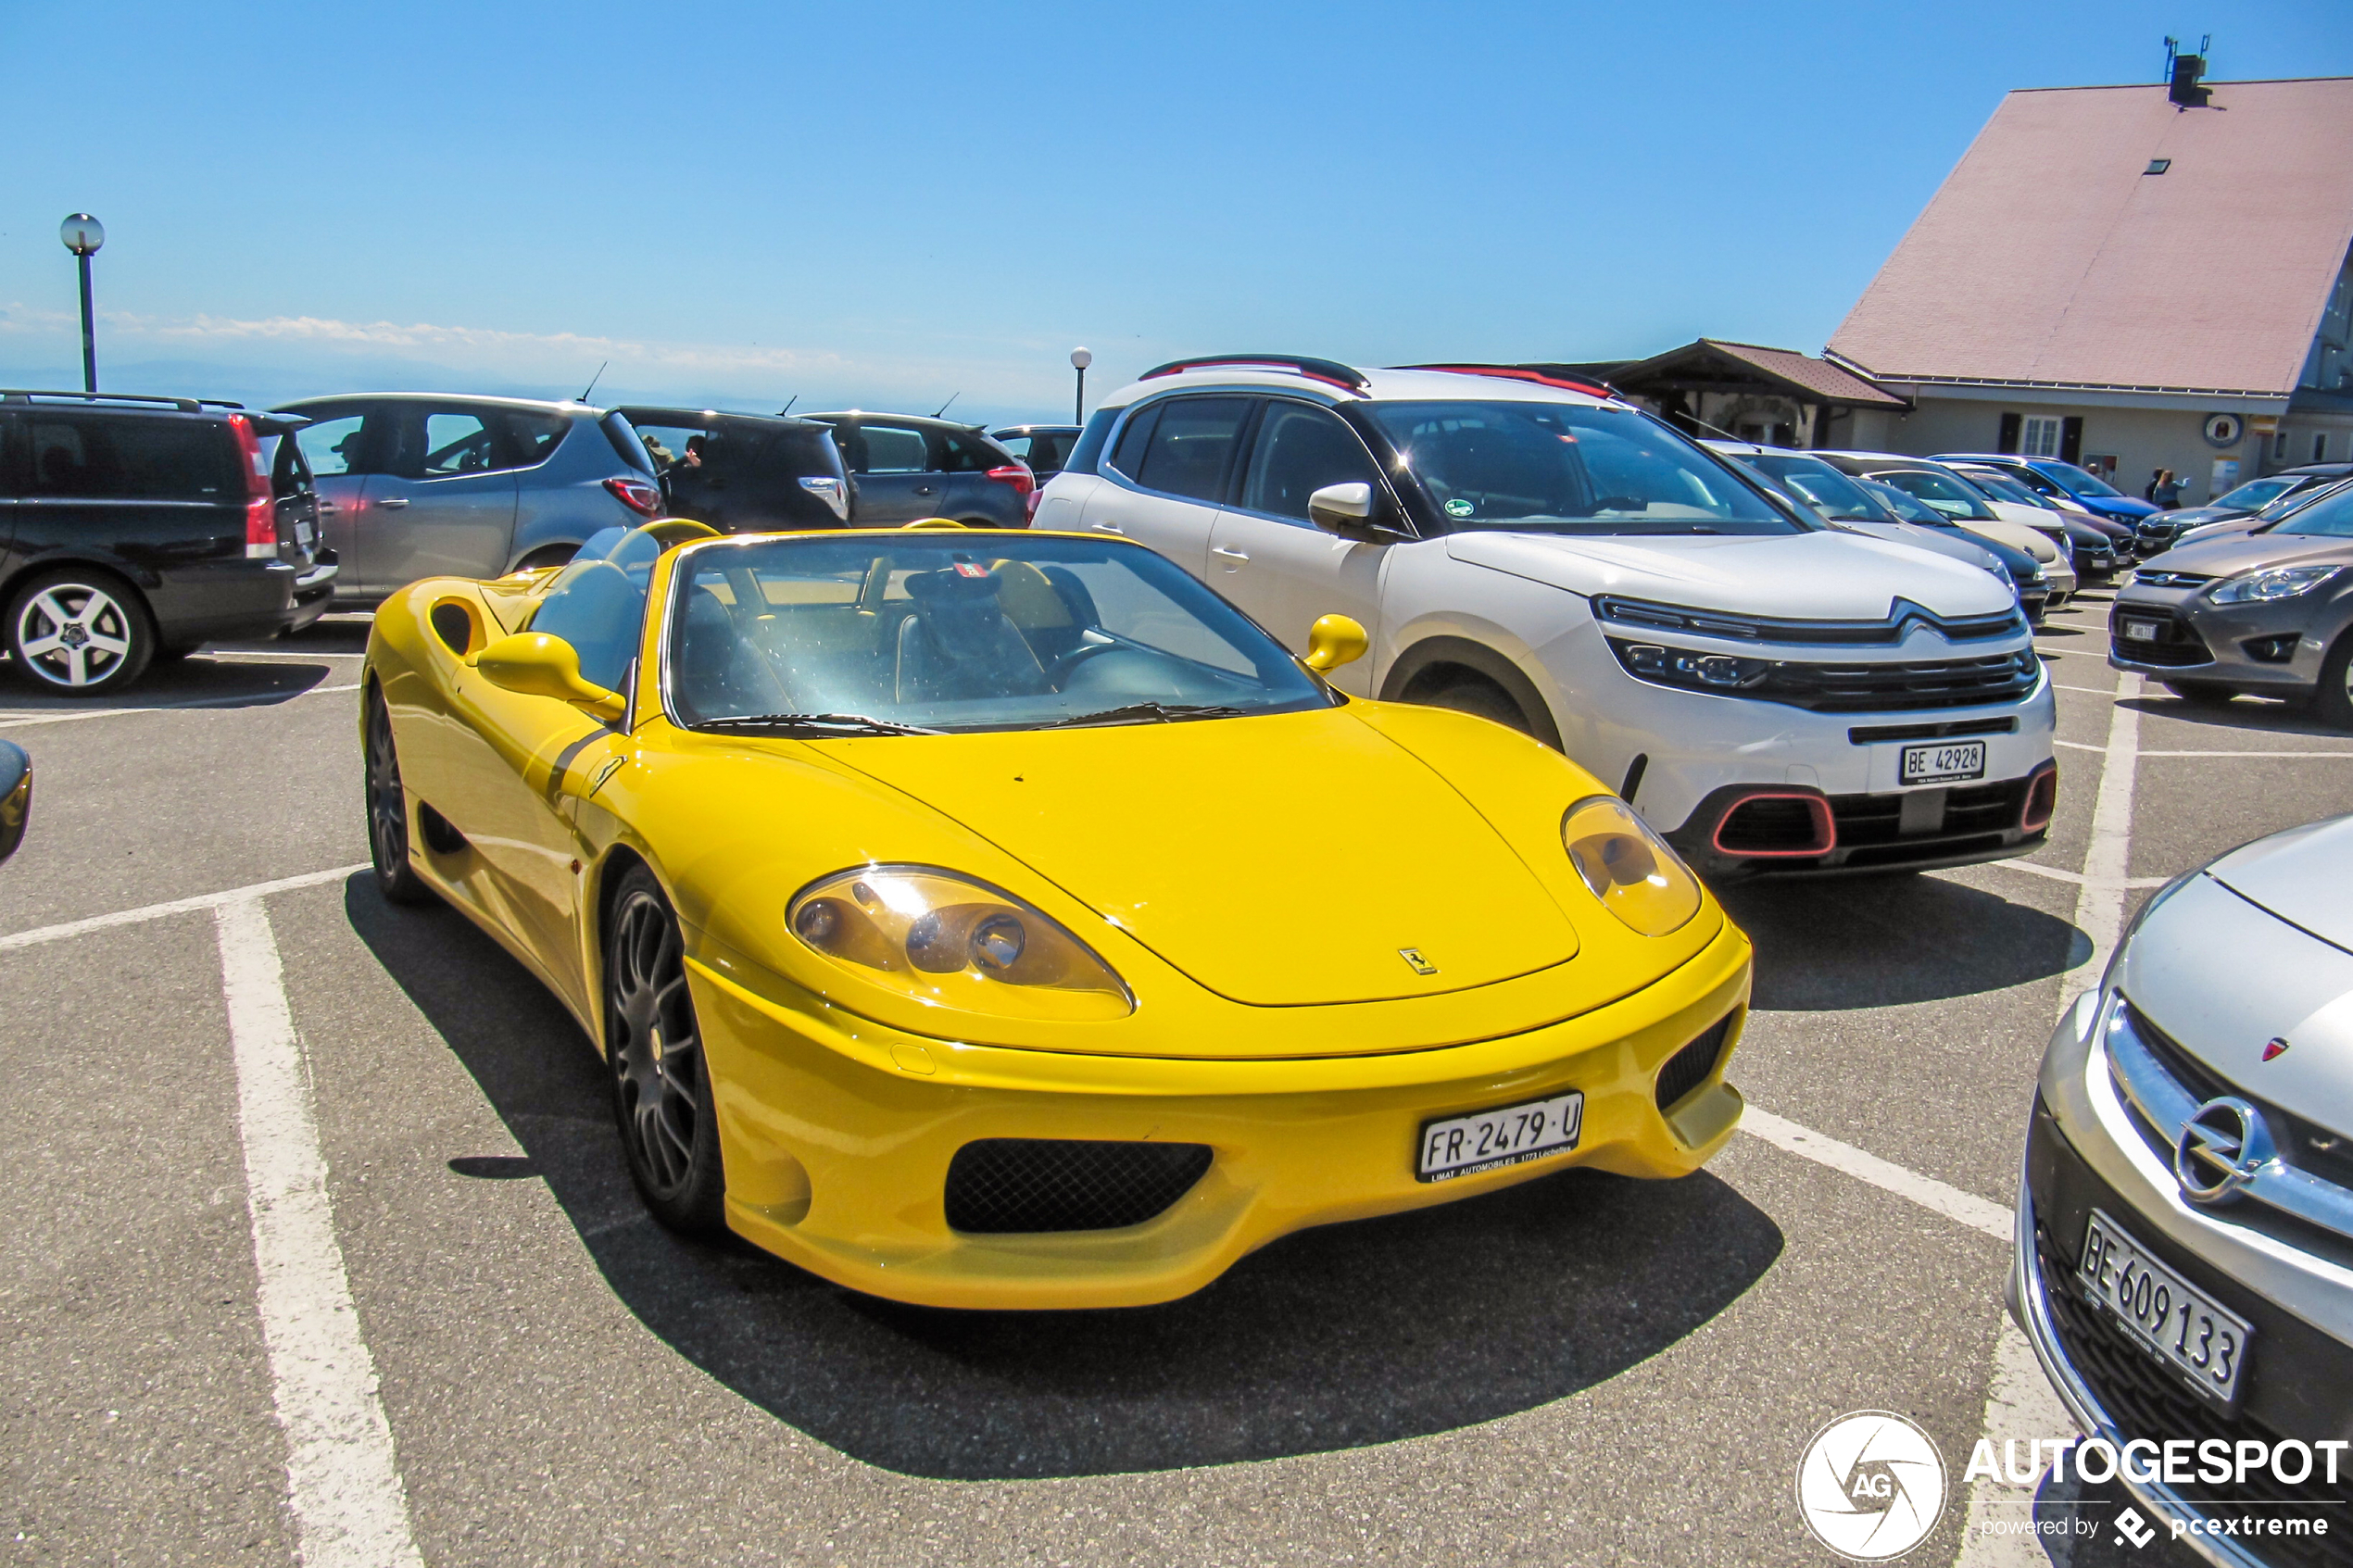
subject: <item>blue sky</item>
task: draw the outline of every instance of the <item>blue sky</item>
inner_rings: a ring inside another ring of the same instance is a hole
[[[267,400],[373,385],[572,395],[610,358],[598,397],[666,397],[742,408],[869,406],[995,419],[1067,415],[1073,344],[1094,349],[1098,391],[1179,353],[1277,348],[1353,360],[1592,358],[1649,353],[1704,333],[1817,351],[2007,88],[2157,80],[2164,33],[2211,34],[2219,78],[2353,74],[2353,7],[2339,0],[1975,3],[1026,6],[441,5],[235,6],[0,0],[0,384],[79,384],[72,264],[55,230],[77,207],[108,225],[97,273],[102,385]]]

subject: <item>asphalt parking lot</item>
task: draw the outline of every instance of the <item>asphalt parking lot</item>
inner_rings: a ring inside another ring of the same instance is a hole
[[[292,642],[202,654],[99,709],[0,686],[0,731],[36,758],[33,831],[0,878],[0,997],[14,1069],[0,1080],[0,1144],[19,1193],[0,1245],[0,1548],[24,1562],[292,1562],[298,1541],[262,1294],[300,1316],[343,1310],[257,1265],[254,1151],[242,1140],[234,916],[259,908],[308,1080],[333,1232],[396,1464],[394,1516],[315,1561],[449,1563],[1820,1563],[1791,1499],[1799,1452],[1824,1421],[1859,1408],[1909,1414],[1937,1439],[1956,1482],[1942,1524],[1912,1561],[2040,1561],[1970,1524],[2027,1515],[2025,1492],[1969,1499],[1959,1471],[1992,1413],[1995,1436],[2052,1436],[2001,1333],[2007,1223],[2036,1063],[2054,1020],[2145,888],[2248,837],[2353,808],[2353,741],[2271,703],[2198,709],[2108,670],[2096,592],[2039,638],[2060,689],[2060,811],[2033,861],[1895,878],[1734,887],[1725,900],[1758,943],[1755,1010],[1730,1074],[1761,1116],[1706,1172],[1667,1185],[1569,1172],[1462,1205],[1290,1237],[1186,1302],[1138,1311],[1020,1316],[913,1311],[847,1294],[759,1252],[683,1244],[646,1219],[624,1176],[594,1051],[550,997],[453,911],[387,908],[365,874],[356,688],[365,623],[339,618]],[[2076,1539],[2074,1563],[2167,1560],[2113,1546],[2104,1528]],[[2108,1502],[2045,1493],[2041,1508],[2100,1518]]]

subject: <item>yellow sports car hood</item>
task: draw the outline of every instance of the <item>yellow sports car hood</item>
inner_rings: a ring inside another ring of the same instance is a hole
[[[950,816],[1054,883],[1213,992],[1254,1006],[1304,1006],[1425,996],[1489,985],[1558,964],[1576,955],[1579,936],[1563,909],[1491,823],[1428,765],[1345,709],[1252,718],[947,737],[891,737],[830,743],[828,754]]]

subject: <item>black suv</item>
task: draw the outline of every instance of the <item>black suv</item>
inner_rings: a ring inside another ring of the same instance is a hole
[[[628,405],[616,411],[635,429],[661,488],[665,514],[703,522],[724,533],[841,528],[852,516],[851,489],[830,427],[801,419]]]
[[[830,425],[856,484],[855,514],[860,526],[899,524],[937,515],[973,526],[1019,528],[1028,526],[1028,498],[1037,491],[1033,470],[978,428],[935,418],[850,411],[812,414],[810,419]]]
[[[182,657],[208,640],[273,635],[308,625],[325,610],[336,571],[332,554],[319,548],[318,512],[308,470],[292,433],[304,420],[249,412],[237,404],[182,398],[0,390],[0,592],[7,650],[20,676],[49,691],[74,696],[108,694],[134,681],[150,662]]]

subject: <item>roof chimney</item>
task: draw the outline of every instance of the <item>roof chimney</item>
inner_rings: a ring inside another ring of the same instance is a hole
[[[2199,54],[2178,53],[2178,41],[2170,36],[2166,38],[2169,100],[2180,109],[2208,107],[2212,89],[2198,84],[2207,69],[2206,52],[2210,46],[2210,34],[2202,38]]]

